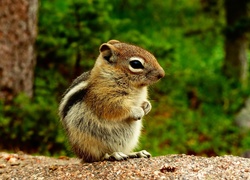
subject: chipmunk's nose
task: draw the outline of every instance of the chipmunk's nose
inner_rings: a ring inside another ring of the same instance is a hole
[[[157,78],[160,79],[164,77],[165,76],[165,72],[162,67],[161,69],[160,67]]]

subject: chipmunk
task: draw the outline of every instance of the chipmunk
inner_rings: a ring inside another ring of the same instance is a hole
[[[154,56],[150,53],[142,48],[115,40],[111,40],[106,43],[102,44],[99,49],[100,53],[92,70],[84,73],[74,80],[72,84],[64,94],[59,107],[59,114],[62,123],[65,129],[70,143],[75,154],[85,162],[91,162],[105,160],[123,160],[128,158],[145,157],[152,156],[145,150],[137,152],[131,152],[137,146],[142,126],[142,117],[147,114],[151,109],[151,105],[147,98],[147,86],[153,84],[165,75],[163,68],[159,64]]]

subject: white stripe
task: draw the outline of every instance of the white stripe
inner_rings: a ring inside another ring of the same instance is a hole
[[[61,101],[59,108],[60,115],[62,113],[63,109],[65,106],[70,97],[77,92],[83,89],[87,89],[86,88],[88,84],[88,82],[86,81],[84,81],[75,86],[71,89],[69,91],[63,98]]]

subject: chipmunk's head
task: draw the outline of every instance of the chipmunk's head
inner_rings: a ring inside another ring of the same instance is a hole
[[[107,72],[108,70],[112,74],[116,73],[126,76],[133,85],[138,87],[143,86],[147,86],[157,81],[161,78],[164,77],[165,73],[163,69],[159,64],[156,59],[152,54],[145,50],[137,46],[132,45],[125,43],[120,42],[116,40],[111,40],[105,43],[100,46],[100,55],[97,61],[97,65],[101,67]]]

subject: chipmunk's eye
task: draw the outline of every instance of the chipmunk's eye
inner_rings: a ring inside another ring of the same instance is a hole
[[[138,60],[133,60],[129,62],[130,66],[135,69],[143,69],[144,67],[140,61]]]
[[[142,73],[144,70],[144,63],[145,65],[144,61],[145,62],[143,58],[139,57],[131,57],[129,60],[129,70],[134,73]]]

